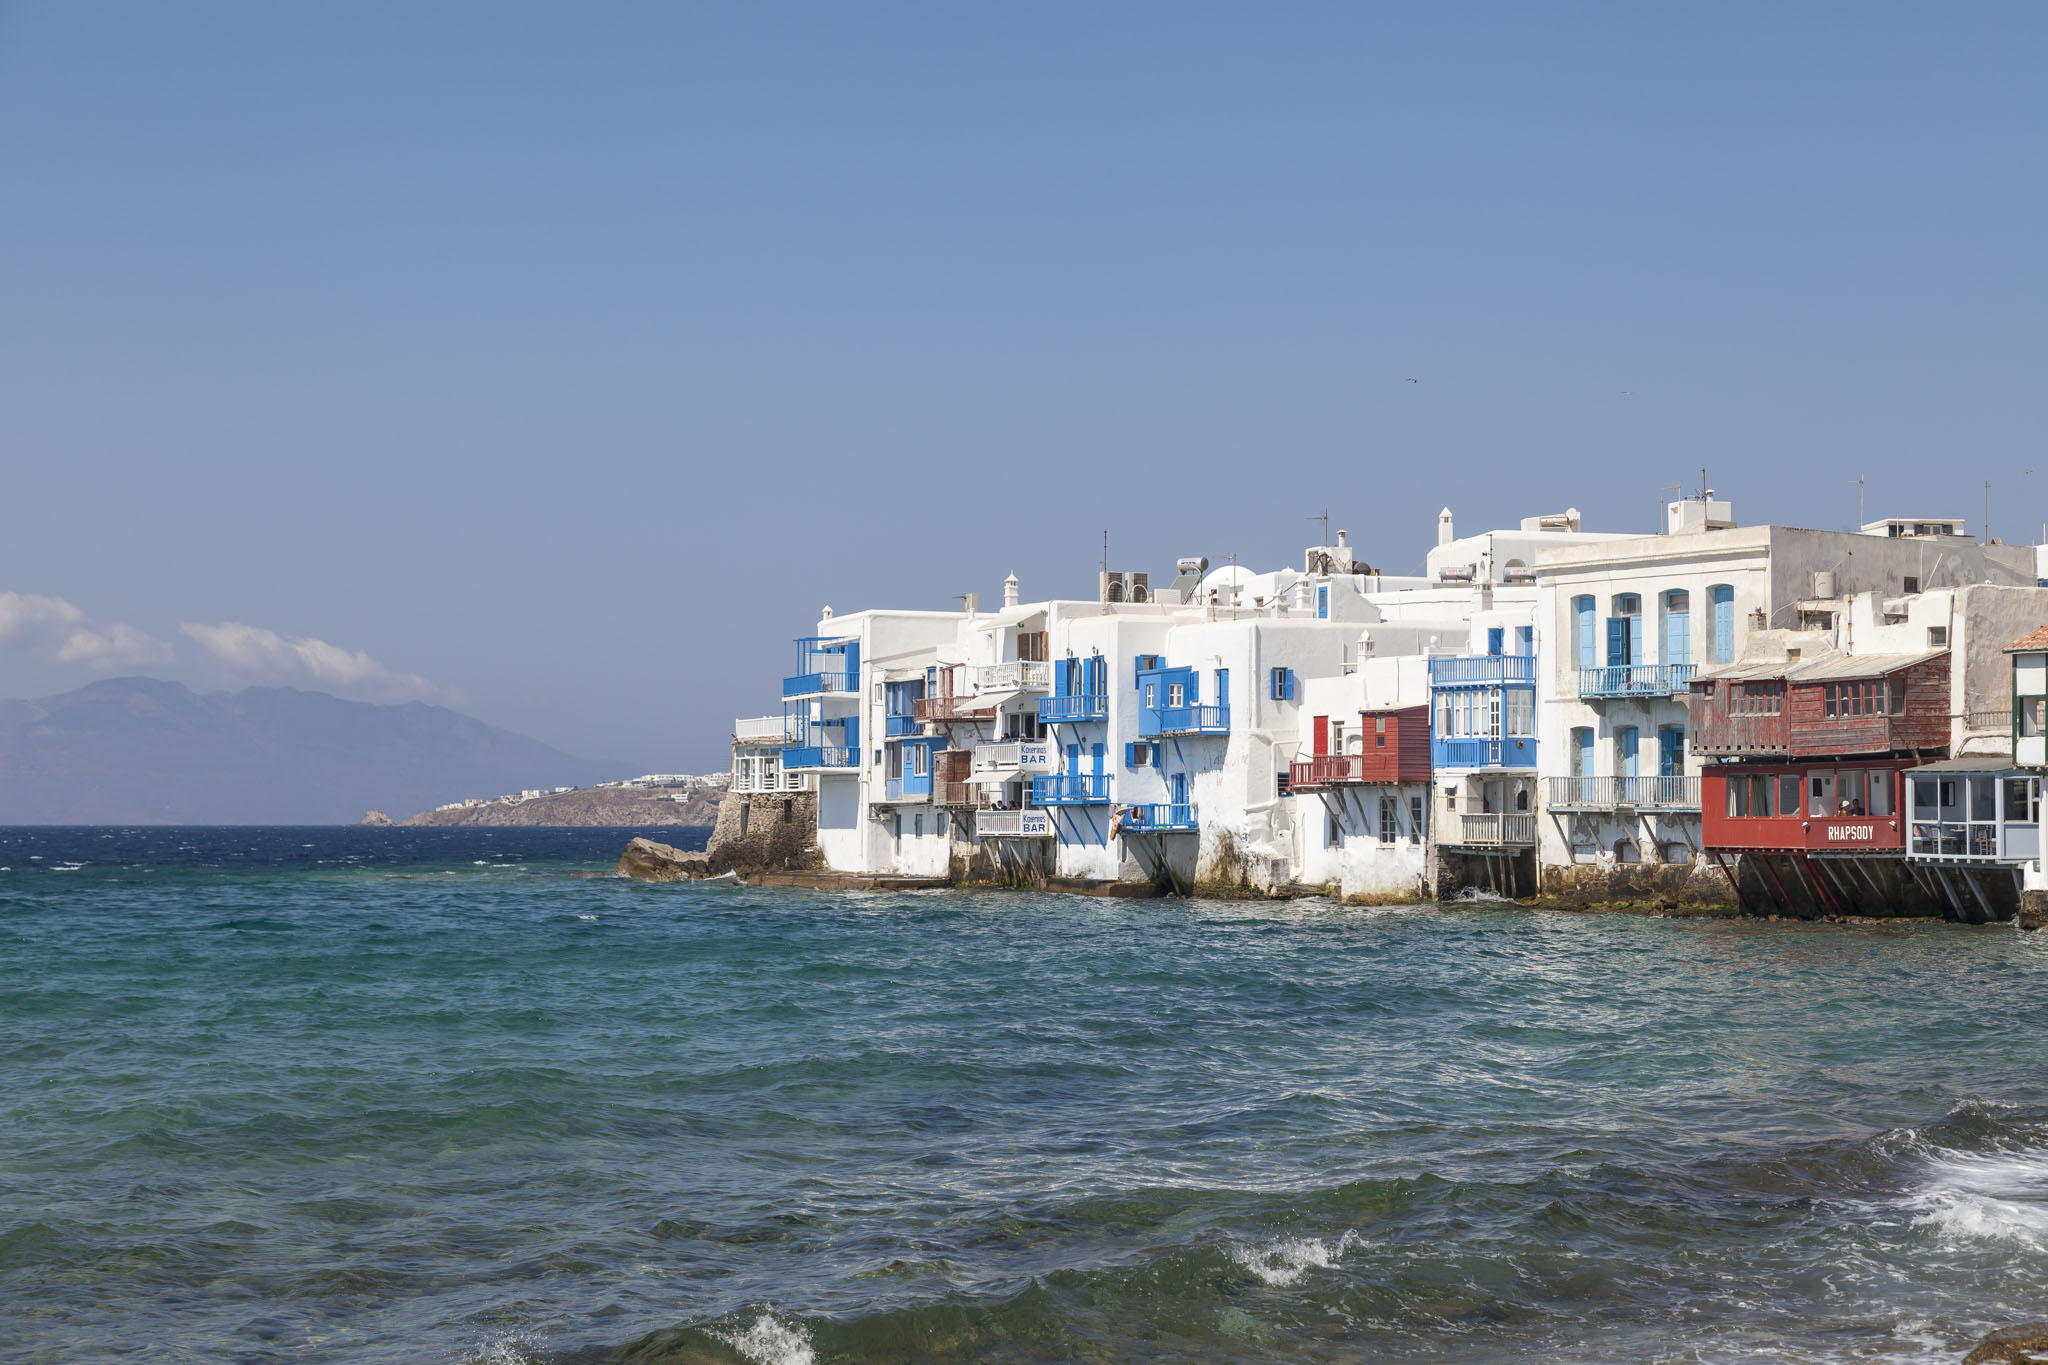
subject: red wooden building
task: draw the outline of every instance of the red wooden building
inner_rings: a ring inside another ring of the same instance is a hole
[[[1314,716],[1312,757],[1289,764],[1290,788],[1297,791],[1318,791],[1341,785],[1373,783],[1427,784],[1431,777],[1430,728],[1429,707],[1419,705],[1410,707],[1360,711],[1357,731],[1348,733],[1342,717]]]
[[[1760,896],[1766,908],[1791,913],[1891,912],[1925,894],[1904,872],[1903,771],[1948,754],[1950,658],[1945,650],[1909,655],[1853,655],[1833,652],[1812,661],[1751,662],[1724,666],[1699,675],[1692,683],[1690,743],[1695,753],[1712,760],[1702,770],[1702,844],[1728,874],[1746,905]],[[1739,877],[1726,858],[1738,853],[1751,876]]]

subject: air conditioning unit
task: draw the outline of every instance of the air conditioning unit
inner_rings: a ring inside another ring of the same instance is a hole
[[[1149,584],[1149,572],[1135,572],[1107,571],[1100,574],[1100,590],[1099,601],[1106,603],[1147,603],[1153,600]]]

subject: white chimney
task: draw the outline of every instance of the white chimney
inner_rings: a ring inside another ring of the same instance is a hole
[[[1013,572],[1004,579],[1004,609],[1016,608],[1019,604],[1020,599],[1019,588],[1019,580]]]
[[[1348,546],[1348,530],[1340,529],[1337,534],[1337,544],[1340,548]]]
[[[831,619],[834,615],[833,609],[829,604],[823,607],[821,615],[821,619]]]
[[[1449,545],[1454,539],[1452,510],[1445,506],[1439,514],[1438,525],[1438,546]]]

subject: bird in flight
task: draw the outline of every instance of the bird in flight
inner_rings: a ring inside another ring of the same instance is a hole
[[[1409,377],[1404,381],[1412,384],[1418,382],[1417,378]]]

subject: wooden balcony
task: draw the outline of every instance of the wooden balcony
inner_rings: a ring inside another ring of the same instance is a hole
[[[1506,849],[1534,848],[1537,836],[1536,816],[1532,813],[1482,813],[1446,814],[1440,817],[1436,840],[1440,845],[1459,848]]]

